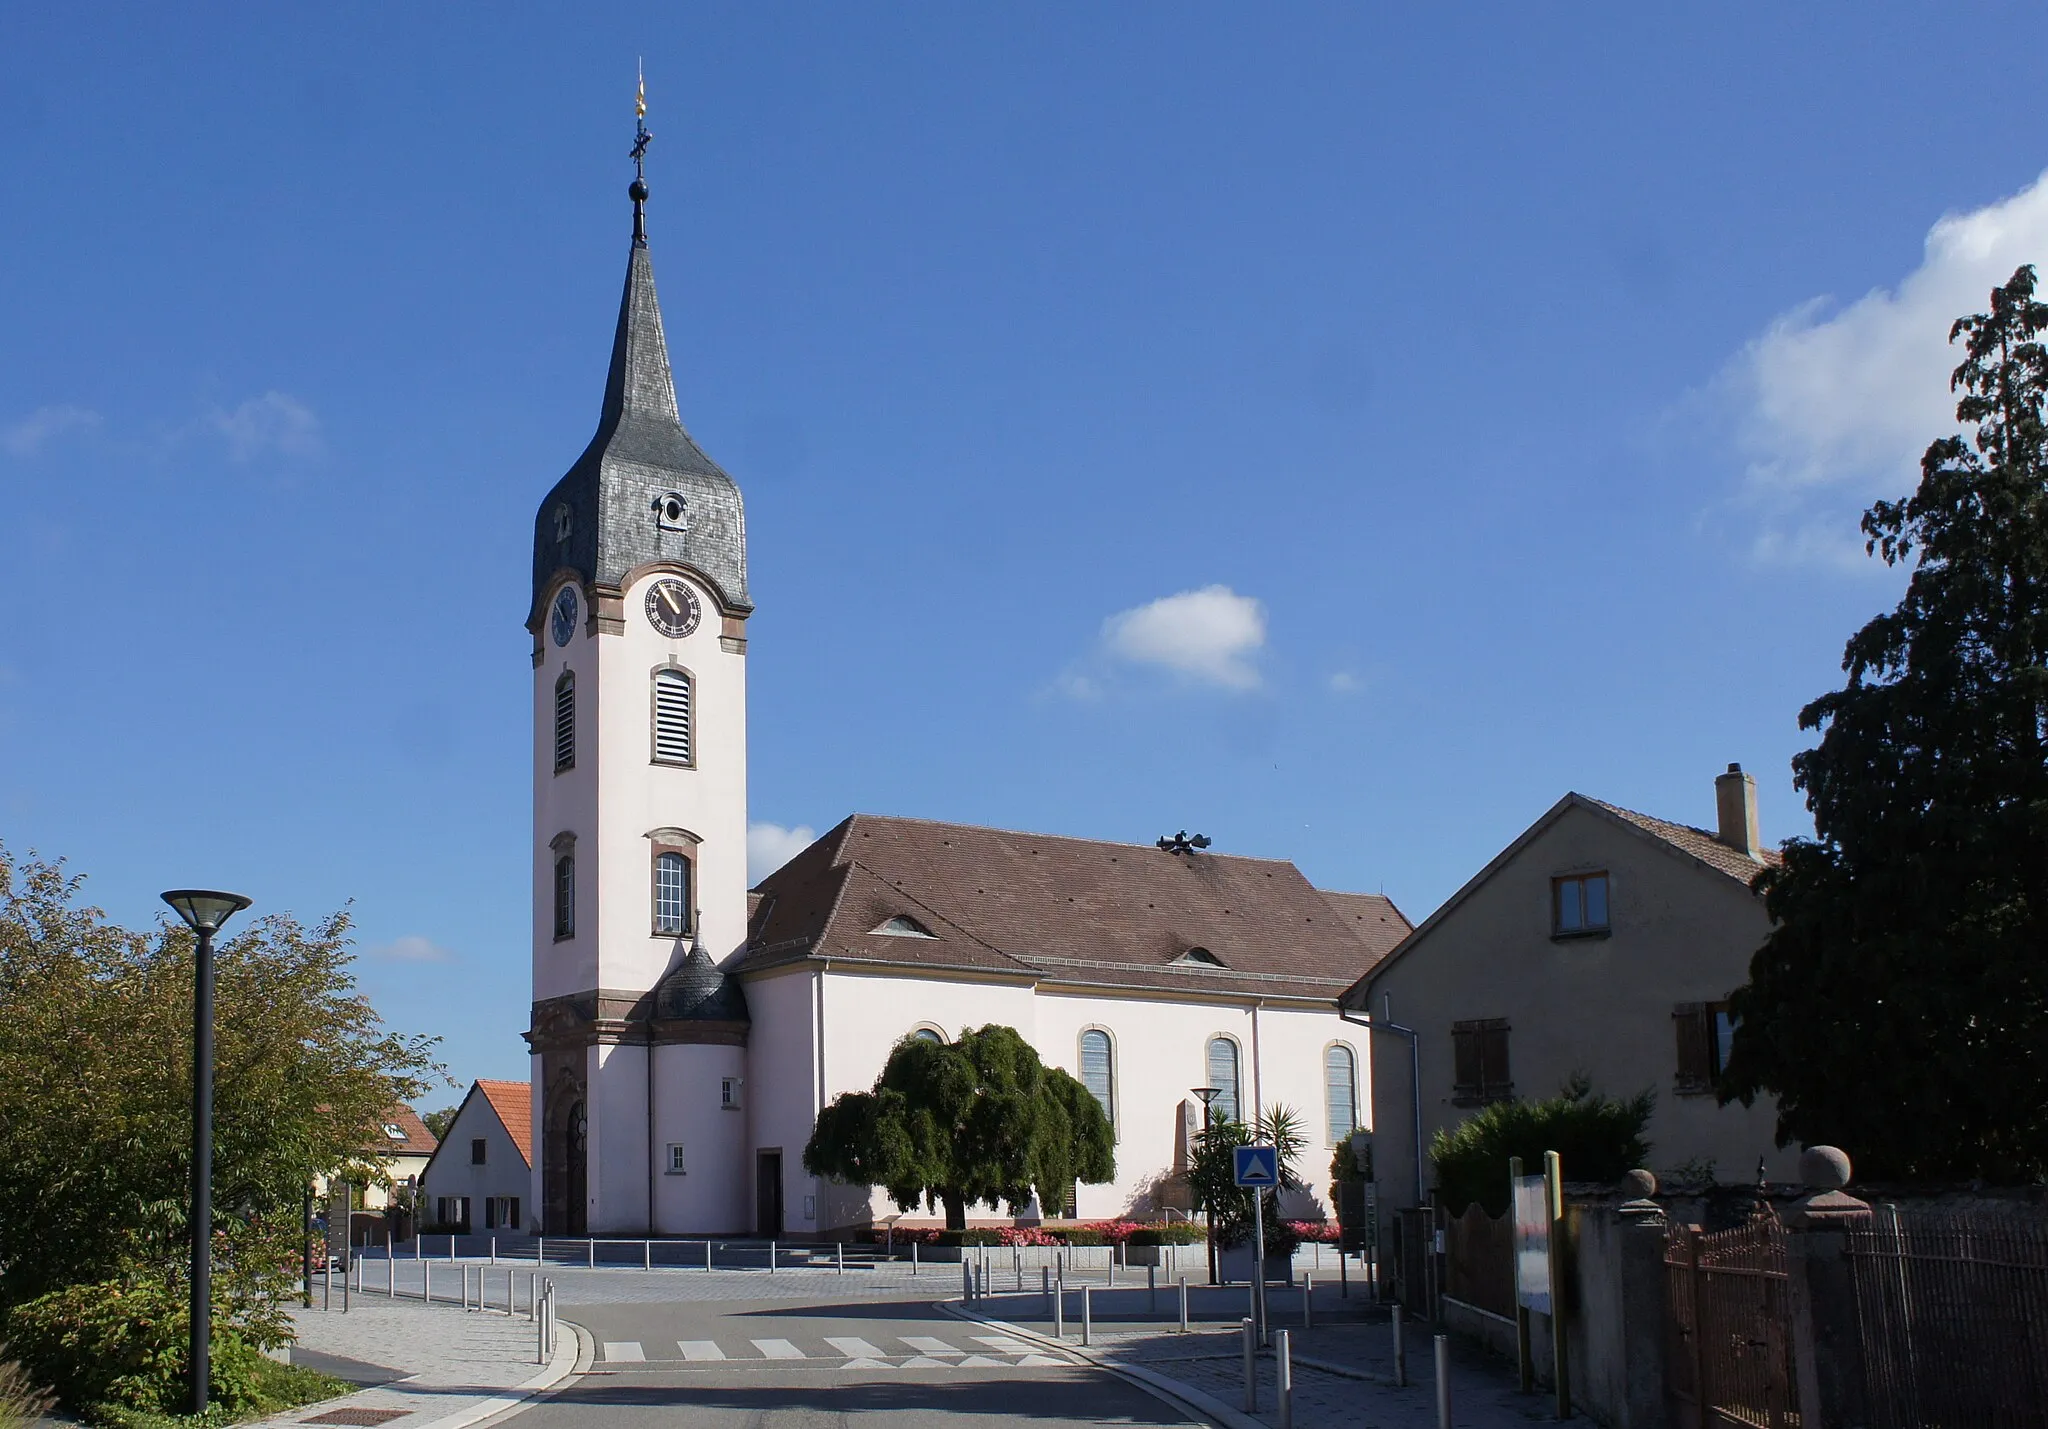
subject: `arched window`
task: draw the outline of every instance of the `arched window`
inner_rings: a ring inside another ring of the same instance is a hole
[[[937,1044],[943,1044],[945,1036],[936,1029],[928,1026],[923,1026],[914,1030],[909,1036],[914,1040],[926,1041]]]
[[[554,868],[554,935],[558,940],[573,937],[575,929],[575,861],[572,849],[558,853]]]
[[[1239,1088],[1239,1060],[1237,1043],[1228,1037],[1216,1036],[1209,1041],[1207,1049],[1207,1068],[1208,1084],[1219,1090],[1211,1105],[1212,1119],[1217,1122],[1239,1120],[1241,1116]]]
[[[575,741],[575,679],[572,671],[565,670],[555,684],[554,737],[554,767],[557,774],[574,766]]]
[[[676,852],[663,852],[656,855],[654,871],[654,934],[680,936],[687,931],[691,906],[690,862],[683,854]]]
[[[1087,1029],[1080,1034],[1081,1081],[1101,1106],[1113,1130],[1115,1126],[1113,1053],[1110,1035],[1101,1029]]]
[[[1336,1146],[1358,1126],[1358,1103],[1355,1053],[1345,1044],[1332,1044],[1325,1051],[1326,1103],[1328,1137],[1332,1146]]]
[[[688,765],[693,761],[693,732],[692,681],[687,671],[673,667],[665,667],[655,671],[653,682],[653,758],[655,762]]]

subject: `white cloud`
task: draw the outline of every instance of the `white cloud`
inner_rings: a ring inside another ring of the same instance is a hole
[[[816,834],[810,826],[803,825],[787,828],[768,822],[753,822],[748,825],[747,840],[748,874],[750,884],[756,884],[781,867],[815,840]]]
[[[2019,193],[1979,209],[1943,217],[1928,233],[1922,264],[1890,290],[1875,289],[1842,309],[1819,297],[1780,316],[1734,360],[1724,377],[1740,404],[1740,432],[1753,492],[1783,501],[1831,484],[1852,484],[1858,493],[1904,490],[1917,480],[1919,458],[1932,439],[1957,431],[1948,377],[1963,355],[1946,338],[1957,316],[1987,310],[1989,293],[2025,262],[2048,263],[2048,172]],[[1760,544],[1760,553],[1790,558],[1809,542],[1798,533],[1772,533]]]
[[[1334,693],[1353,693],[1363,689],[1364,682],[1359,676],[1349,671],[1339,670],[1329,675],[1327,681],[1328,688]]]
[[[386,944],[368,950],[371,957],[410,962],[449,962],[455,960],[455,954],[422,935],[404,935]]]
[[[246,400],[231,411],[217,409],[207,418],[210,425],[225,439],[231,460],[245,462],[270,453],[288,457],[314,457],[324,450],[319,419],[309,407],[294,397],[274,390]]]
[[[68,404],[42,407],[0,434],[0,442],[13,456],[22,457],[34,454],[50,439],[70,430],[97,426],[101,421],[99,414],[87,408]]]
[[[1201,681],[1237,689],[1257,688],[1261,678],[1251,659],[1266,643],[1266,617],[1262,603],[1218,584],[1161,598],[1107,618],[1102,629],[1102,649],[1113,659],[1162,667]]]

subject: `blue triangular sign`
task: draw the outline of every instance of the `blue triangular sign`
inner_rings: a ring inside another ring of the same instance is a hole
[[[1269,1188],[1279,1185],[1277,1150],[1272,1146],[1251,1145],[1234,1148],[1234,1179],[1237,1186],[1250,1188]]]

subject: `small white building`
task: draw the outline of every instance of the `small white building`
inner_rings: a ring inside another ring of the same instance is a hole
[[[532,1164],[531,1151],[532,1095],[527,1083],[499,1080],[478,1080],[471,1087],[421,1176],[422,1225],[437,1230],[521,1234],[535,1217],[531,1194]]]
[[[996,1023],[1013,1027],[1100,1097],[1117,1132],[1115,1183],[1078,1191],[1082,1217],[1148,1212],[1168,1201],[1200,1114],[1193,1088],[1219,1087],[1219,1110],[1247,1118],[1280,1102],[1298,1110],[1313,1134],[1300,1171],[1320,1189],[1333,1142],[1366,1120],[1367,1031],[1341,1015],[1336,999],[1410,928],[1384,897],[1320,893],[1288,862],[859,815],[842,823],[749,895],[747,875],[747,532],[740,489],[682,427],[644,227],[645,185],[635,182],[632,246],[597,432],[536,511],[529,611],[534,729],[531,1144],[537,1150],[526,1209],[546,1233],[825,1235],[895,1214],[881,1196],[808,1177],[800,1161],[819,1109],[839,1092],[869,1088],[898,1039]],[[457,1184],[472,1135],[457,1121],[428,1192],[476,1202],[485,1192]]]

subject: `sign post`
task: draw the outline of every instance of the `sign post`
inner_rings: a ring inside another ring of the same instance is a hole
[[[1267,1343],[1268,1329],[1266,1299],[1266,1247],[1263,1225],[1263,1194],[1266,1189],[1277,1187],[1280,1182],[1276,1147],[1268,1145],[1249,1145],[1234,1148],[1234,1180],[1236,1185],[1253,1191],[1254,1213],[1254,1289],[1253,1296],[1259,1344]]]
[[[1571,1418],[1571,1403],[1567,1343],[1564,1321],[1563,1256],[1566,1232],[1561,1161],[1558,1153],[1546,1150],[1544,1162],[1545,1209],[1549,1232],[1548,1279],[1554,1367],[1555,1413],[1559,1420]]]

